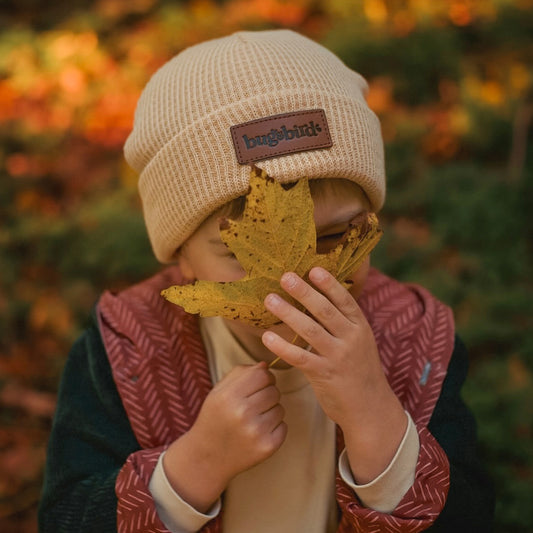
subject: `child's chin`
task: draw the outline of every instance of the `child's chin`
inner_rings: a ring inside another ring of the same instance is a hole
[[[292,340],[295,336],[295,334],[286,324],[280,323],[267,328],[257,326],[238,320],[231,320],[234,330],[238,329],[239,330],[255,336],[261,338],[263,334],[266,330],[271,330],[273,331],[285,339]]]

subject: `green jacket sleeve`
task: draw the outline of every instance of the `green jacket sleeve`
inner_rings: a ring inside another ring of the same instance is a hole
[[[113,380],[105,350],[97,327],[94,323],[75,344],[67,360],[59,390],[58,403],[48,448],[45,476],[39,511],[39,529],[40,533],[84,532],[107,533],[116,532],[116,509],[115,482],[119,471],[130,454],[139,449]]]
[[[450,488],[444,508],[435,522],[427,531],[433,533],[445,533],[459,531],[467,531],[471,533],[489,533],[493,530],[494,498],[492,483],[479,459],[477,447],[476,424],[474,417],[462,399],[461,390],[467,375],[468,365],[467,351],[460,338],[456,337],[454,350],[440,396],[429,423],[428,428],[444,450],[450,463]]]

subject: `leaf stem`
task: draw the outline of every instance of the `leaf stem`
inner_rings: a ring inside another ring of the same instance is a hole
[[[271,368],[281,360],[281,358],[279,356],[274,359],[274,360],[269,363],[268,368]]]
[[[281,357],[278,356],[272,361],[268,364],[268,368],[271,368],[281,360]],[[291,344],[293,344],[298,340],[299,336],[300,335],[296,334],[295,335],[291,341]]]

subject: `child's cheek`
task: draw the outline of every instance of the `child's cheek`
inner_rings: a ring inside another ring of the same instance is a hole
[[[360,268],[354,272],[354,273],[349,279],[353,282],[351,286],[348,290],[355,300],[358,299],[362,292],[367,279],[370,266],[370,257],[368,256],[364,261]]]
[[[246,273],[245,269],[236,261],[235,261],[233,266],[232,275],[233,278],[232,281],[236,281],[240,280],[245,277]]]
[[[247,274],[240,264],[235,258],[228,257],[223,259],[223,261],[219,261],[217,266],[218,273],[217,275],[219,279],[216,281],[225,282],[233,282],[241,280]]]

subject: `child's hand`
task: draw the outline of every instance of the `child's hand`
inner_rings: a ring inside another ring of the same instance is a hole
[[[322,268],[315,268],[310,271],[309,277],[315,288],[293,273],[285,273],[281,279],[281,287],[306,308],[307,313],[301,312],[278,296],[271,294],[265,300],[266,308],[279,318],[312,347],[312,352],[292,344],[271,331],[263,333],[263,342],[267,348],[288,363],[298,368],[306,375],[325,413],[343,429],[351,466],[358,482],[367,482],[381,472],[392,458],[403,436],[406,426],[406,416],[400,403],[389,386],[383,371],[373,333],[364,315],[353,297],[332,275]]]
[[[164,457],[165,472],[171,483],[180,496],[200,511],[204,511],[215,501],[235,475],[267,459],[282,445],[288,429],[283,421],[284,409],[279,403],[280,394],[275,385],[275,379],[264,362],[251,366],[237,366],[214,387],[205,400],[198,417],[190,431],[171,446]]]
[[[281,279],[281,287],[306,308],[307,314],[300,311],[275,294],[269,295],[265,301],[266,308],[279,318],[312,347],[312,351],[292,344],[271,331],[263,334],[263,341],[267,348],[290,364],[302,370],[308,378],[326,414],[341,427],[354,418],[354,405],[360,409],[368,403],[368,397],[375,395],[375,389],[389,388],[381,366],[373,333],[361,310],[349,292],[340,285],[335,278],[324,269],[316,268],[311,270],[309,276],[316,288],[311,286],[294,273],[285,273]]]
[[[284,409],[279,403],[280,394],[275,385],[275,379],[264,362],[251,366],[237,366],[222,380],[215,386],[206,399],[194,427],[194,432],[206,443],[211,443],[214,451],[225,465],[229,478],[265,460],[277,450],[283,442],[286,434],[286,426],[283,421]]]

